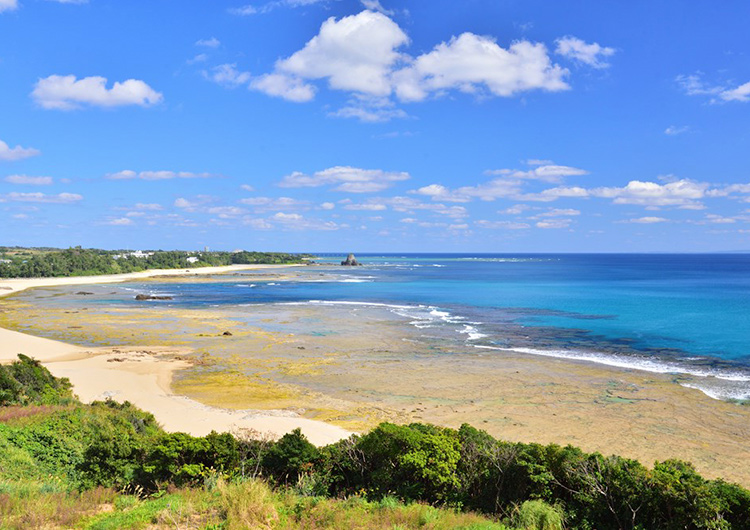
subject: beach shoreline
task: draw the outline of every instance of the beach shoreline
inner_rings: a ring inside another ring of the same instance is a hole
[[[232,316],[210,306],[202,310],[149,304],[128,308],[84,309],[75,295],[54,311],[37,311],[36,301],[60,296],[54,290],[30,295],[5,307],[25,331],[44,330],[48,340],[0,328],[0,339],[17,333],[54,374],[71,378],[83,400],[111,398],[130,401],[150,412],[169,430],[183,430],[196,435],[244,427],[277,435],[299,426],[315,444],[326,444],[347,436],[352,431],[365,431],[383,420],[399,423],[424,422],[456,428],[466,422],[508,441],[571,444],[587,451],[638,459],[646,465],[673,457],[691,461],[704,476],[750,484],[750,472],[735,466],[736,461],[750,458],[750,408],[710,398],[700,391],[682,386],[673,375],[607,366],[581,360],[537,356],[506,350],[454,354],[440,349],[443,341],[436,336],[426,345],[421,331],[377,304],[308,304],[252,305],[252,312]],[[260,281],[275,282],[279,276],[259,274]],[[173,334],[163,335],[164,326],[172,326]]]
[[[111,398],[120,401],[126,400],[151,413],[166,430],[185,432],[197,436],[205,435],[214,430],[219,432],[240,429],[251,429],[263,434],[267,433],[276,438],[299,427],[314,444],[323,445],[348,437],[351,433],[339,427],[322,422],[299,417],[282,411],[236,411],[207,406],[187,397],[175,394],[170,390],[174,373],[192,365],[184,358],[190,353],[187,348],[148,347],[87,348],[7,329],[0,327],[0,363],[12,363],[20,352],[41,362],[57,377],[66,377],[72,382],[74,391],[84,403]],[[186,269],[160,269],[117,275],[53,278],[7,279],[0,280],[0,298],[36,287],[106,284],[151,278],[219,274],[251,270],[273,269],[298,265],[235,265],[222,267],[206,267]]]

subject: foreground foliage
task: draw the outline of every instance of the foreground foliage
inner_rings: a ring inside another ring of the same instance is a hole
[[[251,528],[502,528],[559,529],[605,530],[638,529],[750,529],[750,492],[737,485],[702,478],[689,463],[673,460],[655,463],[651,470],[631,459],[586,453],[575,447],[504,442],[466,424],[457,430],[422,424],[398,425],[384,423],[367,433],[319,449],[311,445],[298,429],[275,442],[251,432],[213,433],[203,437],[161,431],[152,416],[127,403],[97,402],[88,405],[47,399],[50,393],[23,391],[24,399],[11,402],[28,404],[0,408],[0,518],[8,528],[32,524],[22,515],[34,498],[56,524],[65,527],[64,517],[99,528],[138,528],[154,524],[175,527]],[[24,388],[56,388],[45,369],[26,357],[2,373],[23,373]],[[462,512],[481,512],[498,523]],[[106,504],[108,513],[99,513]]]

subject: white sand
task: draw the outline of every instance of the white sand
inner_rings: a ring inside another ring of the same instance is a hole
[[[189,398],[171,393],[170,388],[173,372],[190,366],[187,362],[169,358],[180,351],[161,348],[126,348],[88,349],[0,328],[0,363],[6,363],[16,359],[19,352],[39,360],[56,376],[69,378],[77,394],[84,403],[109,397],[119,401],[128,401],[153,414],[167,431],[179,431],[201,436],[213,430],[220,432],[241,428],[249,428],[278,437],[299,427],[313,444],[324,445],[348,437],[351,433],[341,428],[321,422],[298,417],[285,411],[233,411],[206,406]],[[83,277],[0,280],[0,297],[29,288],[44,286],[110,283],[163,275],[212,274],[251,269],[277,268],[277,265],[238,265],[225,267],[207,267],[195,269],[153,270],[130,274]]]

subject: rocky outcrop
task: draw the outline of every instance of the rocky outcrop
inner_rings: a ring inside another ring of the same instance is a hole
[[[343,266],[358,266],[362,265],[362,264],[358,262],[352,253],[350,253],[345,260],[341,262],[342,267]]]
[[[158,300],[173,300],[173,297],[169,296],[150,295],[146,294],[139,294],[135,296],[135,300],[139,301]]]

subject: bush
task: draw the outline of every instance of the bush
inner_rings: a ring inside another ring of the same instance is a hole
[[[563,530],[563,519],[558,510],[540,500],[531,500],[523,503],[517,510],[512,519],[512,525],[520,530]]]
[[[38,404],[42,405],[65,404],[73,402],[72,385],[66,378],[56,378],[36,360],[22,354],[18,354],[18,360],[9,365],[0,365],[0,406]]]

